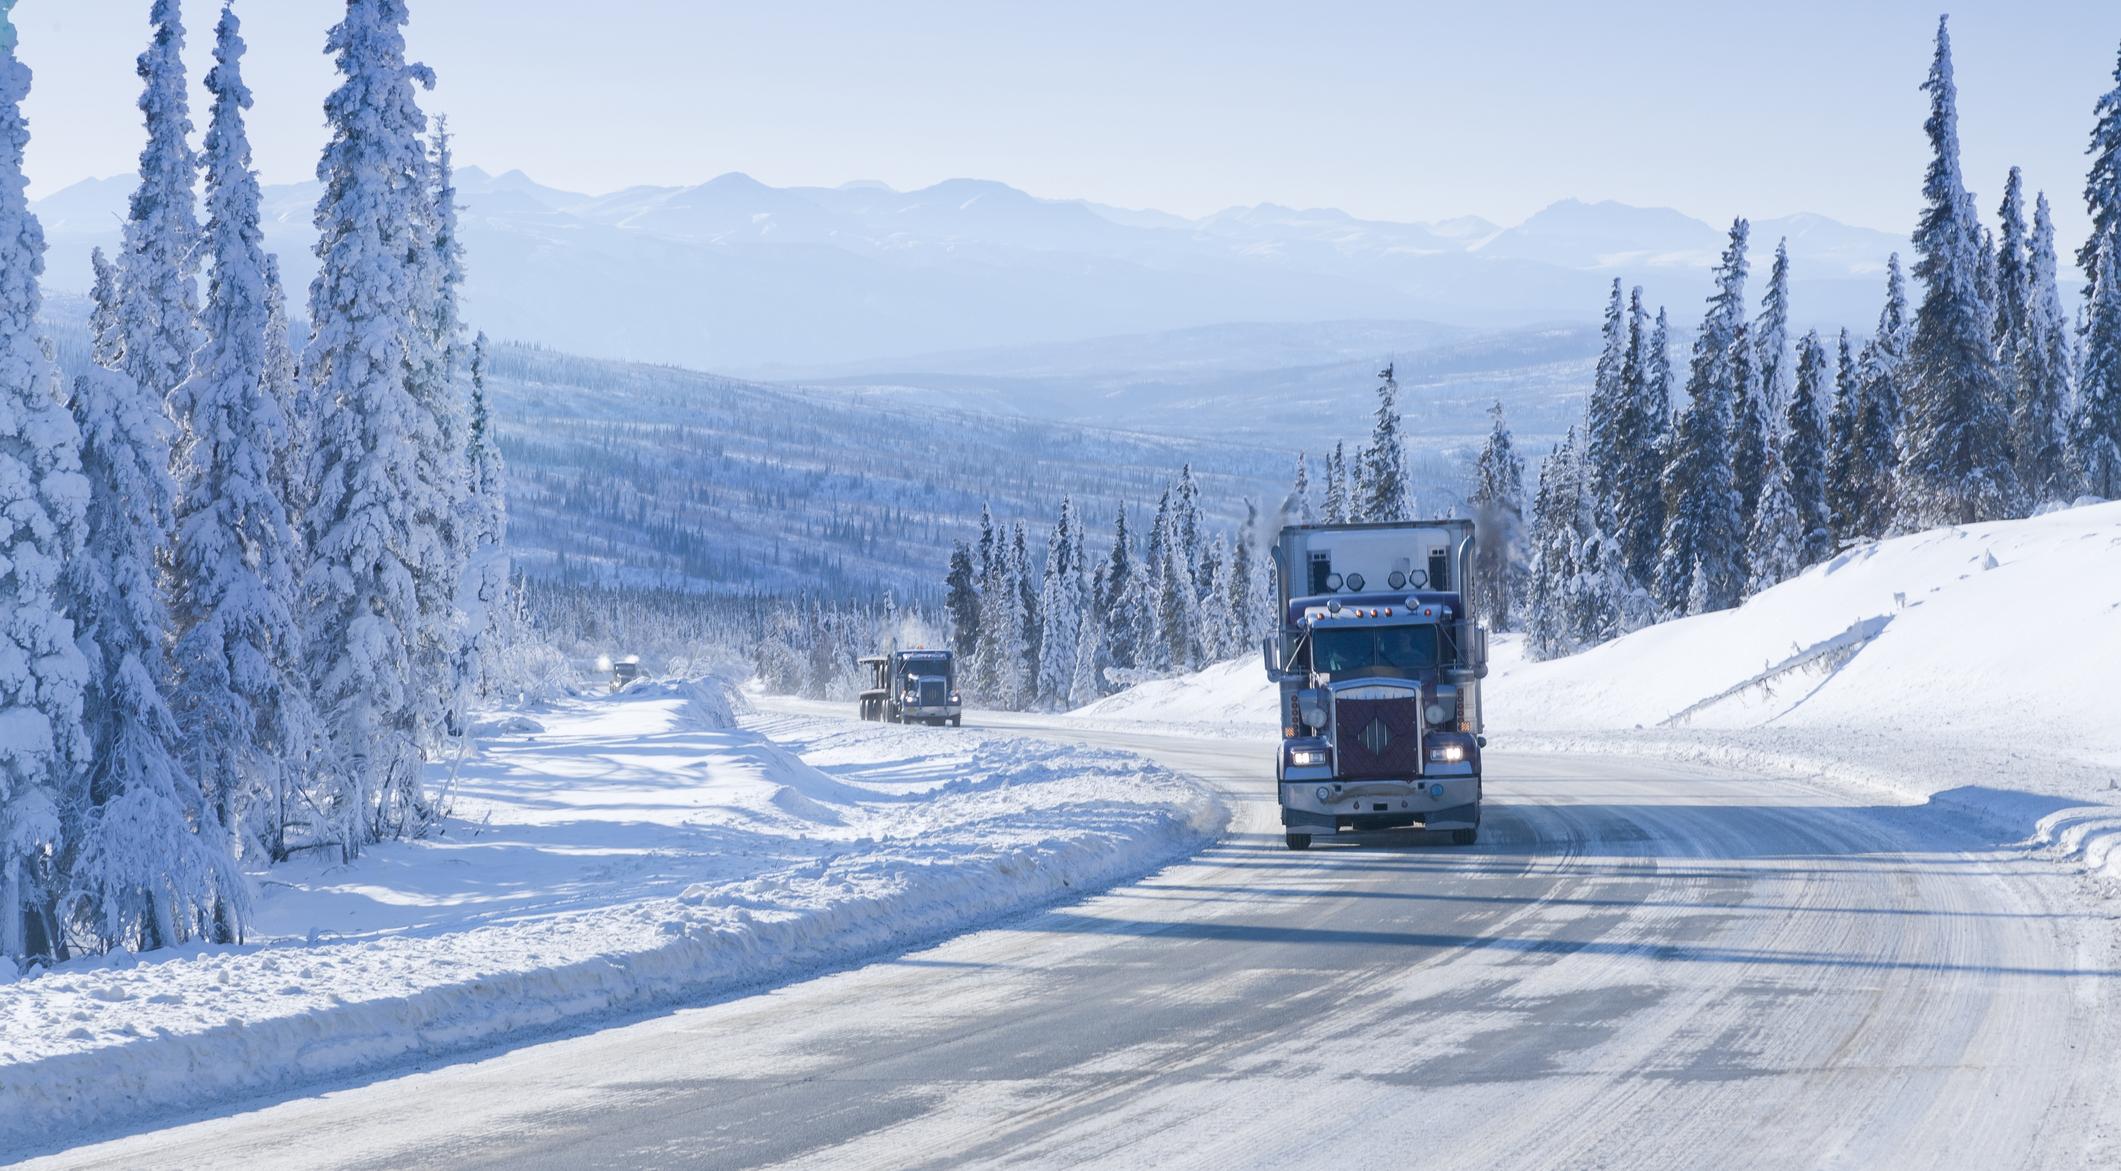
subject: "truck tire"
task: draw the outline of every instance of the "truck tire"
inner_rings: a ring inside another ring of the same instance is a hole
[[[1285,842],[1288,849],[1294,851],[1306,850],[1310,847],[1312,840],[1312,835],[1307,833],[1290,832],[1285,834]]]
[[[952,727],[961,727],[962,723],[962,715],[951,717],[949,722]]]
[[[1456,829],[1451,832],[1451,841],[1454,846],[1470,846],[1476,844],[1478,839],[1478,832],[1477,828]]]

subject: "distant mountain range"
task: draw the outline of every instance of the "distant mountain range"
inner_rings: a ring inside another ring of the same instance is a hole
[[[598,197],[553,189],[514,171],[496,175],[468,166],[458,173],[470,267],[468,316],[493,335],[590,355],[656,361],[764,376],[811,376],[832,368],[904,369],[912,355],[1179,331],[1232,322],[1423,321],[1476,330],[1595,320],[1612,277],[1641,284],[1682,323],[1695,319],[1724,230],[1672,210],[1564,200],[1509,228],[1473,216],[1429,224],[1363,220],[1333,209],[1238,207],[1198,219],[1034,196],[1000,183],[963,178],[904,193],[875,182],[777,189],[734,172],[692,187],[637,187]],[[1796,317],[1805,324],[1868,324],[1882,295],[1883,261],[1905,238],[1805,214],[1754,223],[1754,270],[1763,275],[1776,238],[1790,239]],[[85,181],[34,203],[52,246],[47,282],[58,290],[86,288],[90,246],[116,244],[132,177]],[[314,182],[266,188],[267,245],[280,254],[298,303],[310,277]]]

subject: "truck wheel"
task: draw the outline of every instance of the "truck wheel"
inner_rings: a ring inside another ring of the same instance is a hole
[[[1288,849],[1296,851],[1306,850],[1310,847],[1312,840],[1312,834],[1290,832],[1285,834],[1285,842]]]
[[[1477,843],[1478,832],[1477,828],[1457,829],[1451,831],[1452,844],[1456,846],[1470,846]]]
[[[950,725],[954,727],[961,727],[962,723],[962,715],[951,717],[950,721]]]

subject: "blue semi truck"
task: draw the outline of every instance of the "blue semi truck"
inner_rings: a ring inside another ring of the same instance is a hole
[[[1448,831],[1455,845],[1475,843],[1481,816],[1483,746],[1480,684],[1487,671],[1486,631],[1473,618],[1467,605],[1476,539],[1470,519],[1412,522],[1292,526],[1282,529],[1275,551],[1280,629],[1263,643],[1266,671],[1279,686],[1282,738],[1275,767],[1287,847],[1304,850],[1320,835],[1415,828]]]

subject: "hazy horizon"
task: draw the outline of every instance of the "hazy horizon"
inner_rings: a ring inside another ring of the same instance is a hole
[[[1893,1],[1853,11],[1819,0],[1786,5],[1772,23],[1667,2],[1605,15],[1562,3],[1519,4],[1506,12],[1414,12],[1366,3],[1307,20],[1268,5],[1171,4],[1144,11],[1108,3],[1034,12],[924,3],[888,11],[829,3],[801,27],[746,6],[617,0],[589,19],[560,1],[414,3],[410,49],[441,76],[425,107],[450,114],[463,161],[579,193],[695,184],[734,170],[782,188],[873,180],[907,191],[955,177],[993,179],[1037,195],[1195,216],[1258,203],[1338,209],[1363,219],[1424,223],[1474,214],[1508,226],[1563,198],[1669,208],[1711,223],[1809,212],[1895,234],[1913,225],[1926,150],[1920,126],[1937,6]],[[2111,87],[2121,9],[2087,0],[1953,6],[1966,175],[1989,217],[2012,163],[2052,199],[2064,241],[2083,237],[2083,147],[2097,96]],[[20,0],[21,56],[38,74],[29,103],[31,196],[131,171],[140,139],[131,64],[146,39],[147,0]],[[308,179],[322,141],[321,100],[333,82],[322,36],[344,7],[335,0],[237,4],[245,23],[258,169],[269,184]],[[218,0],[186,0],[196,122]]]

